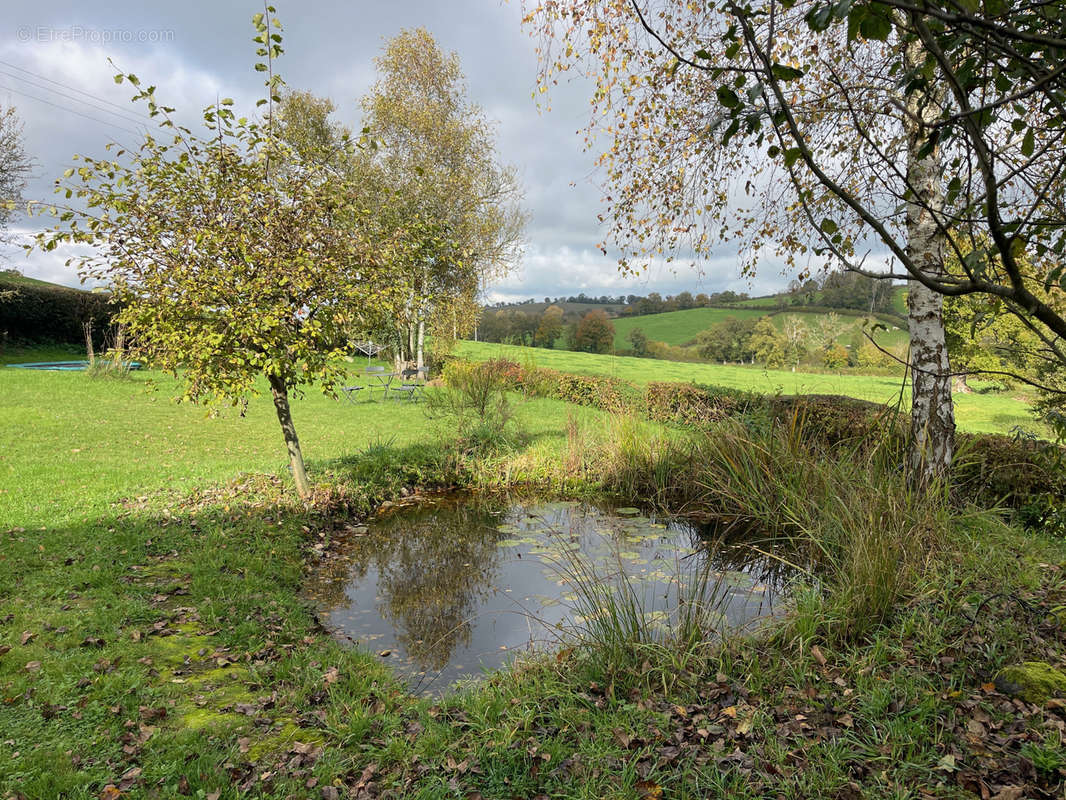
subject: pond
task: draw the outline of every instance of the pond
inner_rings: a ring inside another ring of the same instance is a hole
[[[309,589],[325,626],[338,636],[373,651],[404,677],[414,693],[437,694],[458,680],[504,665],[518,652],[555,647],[593,621],[589,603],[583,603],[574,577],[585,575],[580,584],[617,587],[635,597],[652,630],[676,610],[679,597],[700,573],[708,576],[707,594],[713,594],[715,615],[724,630],[746,627],[774,613],[788,578],[779,562],[743,543],[732,543],[717,530],[681,520],[644,515],[639,509],[577,502],[544,502],[493,497],[453,496],[385,513],[366,526],[352,528],[340,552],[313,577]]]

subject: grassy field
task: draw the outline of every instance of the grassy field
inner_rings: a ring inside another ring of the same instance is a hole
[[[753,318],[764,316],[766,312],[715,308],[697,308],[688,310],[621,318],[612,321],[615,328],[615,349],[629,349],[633,346],[626,338],[633,329],[640,327],[648,339],[675,345],[680,345],[692,339],[712,325],[730,317]]]
[[[783,299],[787,302],[788,294],[776,294],[746,299],[736,304],[741,307],[752,306],[760,306],[775,305]],[[891,303],[892,311],[899,314],[907,314],[906,301],[906,286],[898,285],[892,289],[892,301]]]
[[[627,338],[632,329],[640,328],[650,340],[659,341],[674,345],[681,345],[693,339],[707,328],[728,318],[748,319],[769,316],[779,331],[787,318],[798,318],[811,330],[825,314],[821,312],[804,312],[800,310],[790,310],[779,313],[771,313],[764,310],[736,308],[699,308],[658,314],[620,318],[613,320],[615,331],[615,348],[619,350],[631,349],[632,345]],[[850,344],[854,334],[861,331],[864,318],[839,315],[837,341],[842,344]],[[906,343],[908,336],[901,326],[899,330],[876,331],[873,335],[878,344],[888,347]]]
[[[164,376],[140,372],[129,380],[93,379],[85,374],[0,370],[0,797],[32,800],[306,798],[525,798],[874,797],[966,796],[967,779],[987,783],[991,794],[1017,784],[1061,797],[1061,708],[1013,704],[988,681],[1006,662],[1053,658],[1062,645],[1024,610],[1044,620],[1066,592],[1063,546],[1011,530],[987,514],[965,513],[944,533],[944,550],[921,558],[925,571],[903,586],[908,601],[858,642],[823,637],[833,624],[818,594],[799,592],[787,622],[761,637],[702,643],[691,650],[628,641],[618,662],[581,646],[495,674],[480,685],[431,701],[407,695],[376,654],[344,646],[323,632],[303,591],[307,571],[353,521],[338,500],[362,492],[397,498],[412,486],[534,484],[570,494],[611,487],[612,452],[633,463],[670,451],[656,425],[633,428],[596,411],[547,400],[515,401],[523,436],[498,452],[470,453],[416,404],[341,401],[310,393],[292,407],[318,487],[312,504],[296,503],[286,480],[280,434],[265,396],[215,417],[168,400],[174,385]],[[633,377],[664,378],[654,363],[635,361]],[[70,358],[69,352],[8,354],[26,360]],[[999,738],[975,734],[978,716],[987,730],[1012,732]],[[501,353],[496,346],[468,352],[482,357]]]
[[[672,362],[650,359],[558,351],[485,343],[462,342],[457,351],[460,355],[479,360],[502,357],[524,364],[531,360],[537,366],[578,373],[611,375],[636,384],[644,384],[654,381],[677,381],[713,385],[762,393],[843,395],[879,403],[895,403],[900,395],[900,380],[894,377],[847,374],[816,374],[742,366]],[[975,393],[955,395],[957,424],[960,429],[977,432],[1008,433],[1015,426],[1045,434],[1044,430],[1029,413],[1028,398],[1022,393],[981,392],[990,387],[974,381]],[[910,395],[904,392],[905,403]]]
[[[287,462],[278,424],[265,382],[260,396],[251,400],[243,416],[237,409],[223,408],[213,415],[201,407],[173,402],[175,383],[171,377],[152,372],[134,372],[128,380],[90,379],[83,373],[0,368],[0,411],[4,444],[0,459],[0,525],[31,527],[106,514],[115,500],[166,488],[180,492],[223,481],[243,472],[285,474]],[[306,459],[314,470],[372,445],[386,444],[397,449],[436,441],[438,434],[420,405],[399,401],[350,403],[313,390],[292,402],[293,414]],[[516,414],[533,438],[549,442],[560,433],[568,411],[564,403],[544,400],[521,405]],[[72,357],[68,350],[39,351],[32,356],[46,361]],[[595,412],[581,409],[580,416]]]
[[[70,288],[57,284],[26,276],[16,272],[6,271],[0,270],[0,287],[6,287],[17,288],[22,286],[50,287],[55,288]]]
[[[903,325],[892,326],[874,318],[839,315],[837,320],[835,341],[843,346],[851,345],[857,336],[862,336],[864,328],[869,331],[878,345],[887,348],[908,344],[909,334]],[[820,313],[807,313],[796,311],[787,311],[770,315],[770,319],[779,331],[783,329],[786,319],[795,319],[807,326],[808,330],[813,332],[819,320],[827,315]],[[871,328],[876,324],[884,326],[885,330]]]

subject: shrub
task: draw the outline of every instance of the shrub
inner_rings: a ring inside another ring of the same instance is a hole
[[[596,407],[611,412],[624,412],[633,408],[640,393],[626,382],[614,377],[573,374],[542,368],[537,368],[526,373],[523,377],[523,384],[529,395],[553,398],[586,406]]]
[[[823,357],[824,366],[831,369],[838,369],[848,366],[849,359],[848,350],[840,344],[835,344],[825,349]]]
[[[1050,443],[1028,438],[991,434],[963,434],[957,434],[957,451],[953,471],[957,491],[965,498],[1003,504],[1016,509],[1045,507],[1050,511],[1054,510],[1048,501],[1053,500],[1060,504],[1066,497],[1066,475],[1063,471],[1063,449]],[[1042,513],[1030,520],[1030,524],[1041,524]]]
[[[648,418],[655,421],[688,425],[704,425],[736,414],[750,405],[755,397],[742,393],[713,387],[701,387],[691,384],[668,382],[653,382],[646,386],[643,393],[643,404],[644,412]]]
[[[507,370],[501,370],[498,362],[477,363],[453,361],[446,366],[444,375],[445,387],[426,390],[426,411],[428,415],[448,418],[455,422],[459,435],[469,449],[474,450],[495,448],[506,443],[508,423],[512,420],[512,410],[506,394],[510,388]]]

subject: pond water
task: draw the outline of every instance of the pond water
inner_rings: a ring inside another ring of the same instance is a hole
[[[502,666],[516,654],[532,647],[551,648],[593,622],[589,604],[583,604],[573,581],[581,573],[600,586],[621,587],[636,597],[653,630],[676,610],[678,598],[700,573],[709,576],[706,594],[714,594],[715,615],[724,630],[750,625],[774,613],[787,578],[778,562],[742,543],[733,543],[716,530],[688,522],[645,515],[638,509],[574,502],[550,502],[464,496],[446,498],[381,515],[368,526],[351,529],[339,557],[329,560],[308,588],[319,608],[321,620],[335,635],[370,649],[406,678],[415,693],[438,694],[459,679]]]

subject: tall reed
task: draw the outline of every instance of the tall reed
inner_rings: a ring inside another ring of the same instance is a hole
[[[788,561],[803,564],[810,570],[825,600],[819,634],[829,638],[861,636],[886,619],[901,600],[933,550],[941,545],[952,510],[945,490],[935,488],[921,493],[911,490],[902,471],[898,448],[890,442],[867,441],[830,448],[817,444],[819,437],[806,435],[807,420],[799,413],[784,421],[727,419],[705,432],[674,436],[650,430],[645,424],[628,417],[616,417],[598,454],[599,474],[605,488],[620,494],[643,498],[661,506],[698,511],[760,531]]]

